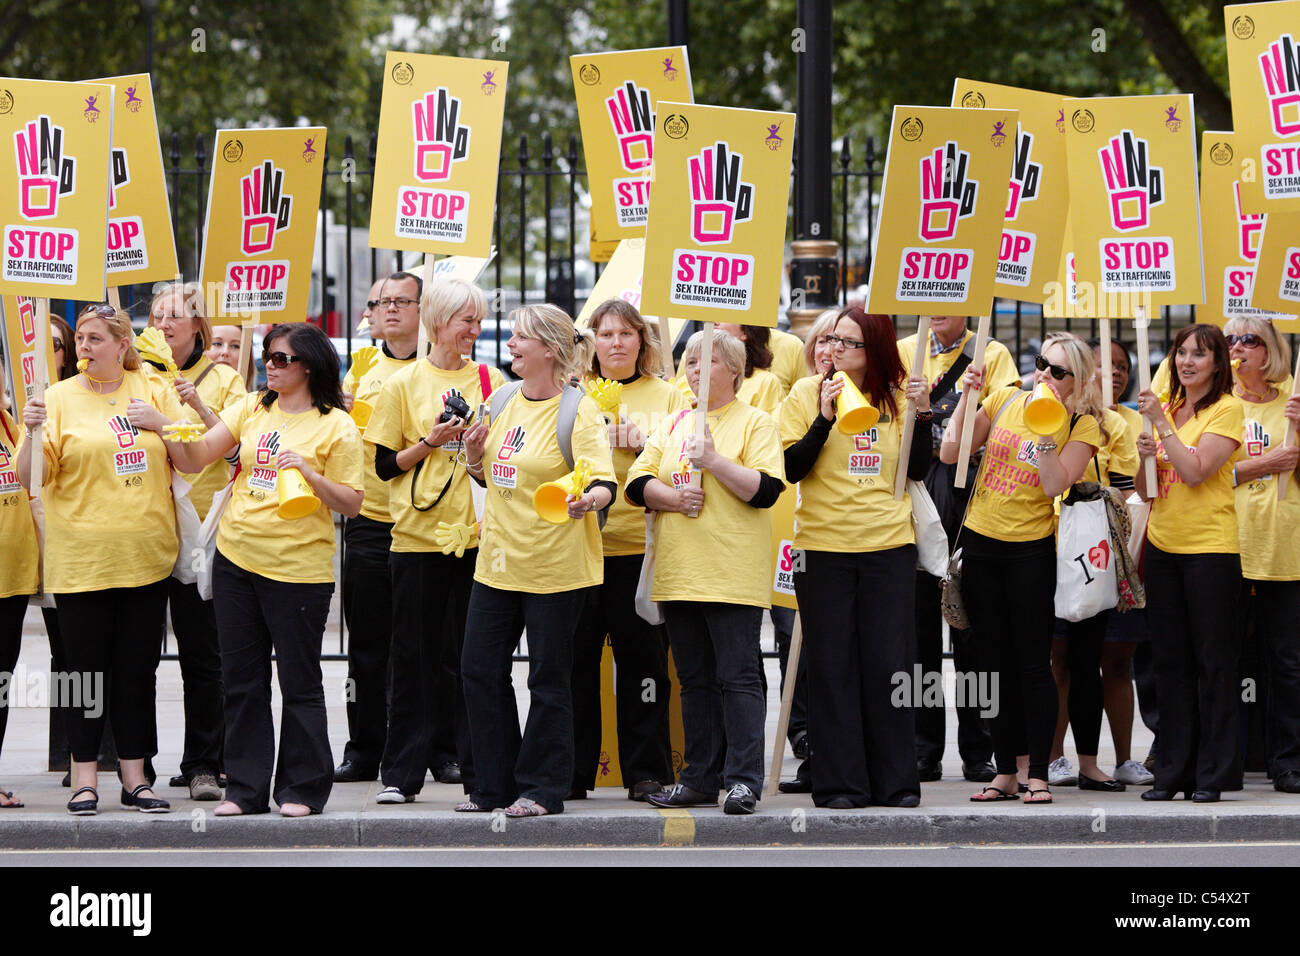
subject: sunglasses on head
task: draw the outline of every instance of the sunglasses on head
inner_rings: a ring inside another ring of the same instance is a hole
[[[117,309],[113,306],[109,304],[91,304],[84,307],[79,314],[78,318],[91,314],[106,318],[113,318],[117,313]]]
[[[1238,335],[1230,334],[1225,337],[1230,347],[1239,344],[1246,348],[1256,348],[1264,345],[1263,339],[1258,335],[1254,333],[1247,333]]]
[[[288,367],[290,363],[302,361],[302,357],[295,355],[289,355],[281,351],[263,353],[263,364],[281,370]]]
[[[1069,369],[1050,363],[1041,355],[1041,354],[1037,354],[1034,360],[1036,368],[1040,371],[1050,371],[1053,378],[1059,381],[1064,379],[1068,375],[1074,374]]]

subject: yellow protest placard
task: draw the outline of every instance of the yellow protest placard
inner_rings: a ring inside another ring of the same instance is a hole
[[[114,114],[107,247],[107,285],[114,287],[141,282],[176,279],[179,272],[162,156],[149,73],[93,80],[114,86]]]
[[[874,246],[868,312],[886,314],[987,315],[991,309],[1005,217],[1018,113],[1015,109],[989,109],[894,106],[880,211]]]
[[[368,244],[374,247],[486,258],[491,246],[508,62],[502,61],[417,54],[392,50],[386,56]]]
[[[601,274],[575,321],[579,327],[587,327],[596,308],[610,299],[622,299],[640,310],[642,305],[642,289],[645,247],[645,239],[633,238],[619,241],[609,261]],[[668,355],[688,325],[684,320],[670,317],[667,321]],[[663,324],[657,321],[657,316],[642,314],[660,336],[664,335]],[[671,358],[666,358],[667,365],[671,369]]]
[[[323,126],[286,128],[218,130],[207,206],[207,224],[200,273],[211,316],[257,324],[305,321],[321,190],[322,164],[317,157],[325,150],[326,130]]]
[[[1300,212],[1300,21],[1300,0],[1285,2],[1250,3],[1225,6],[1224,12],[1233,122],[1242,169],[1242,196],[1245,213]]]
[[[435,279],[444,278],[448,279],[457,278],[472,283],[476,283],[496,255],[496,248],[492,246],[487,257],[464,256],[451,256],[436,260],[433,265],[433,274]],[[429,258],[426,254],[424,258],[426,265]]]
[[[591,234],[595,243],[644,236],[648,217],[656,106],[660,100],[693,103],[693,93],[686,47],[672,47],[575,55],[570,57],[591,200]]]
[[[1274,325],[1281,331],[1300,332],[1300,228],[1300,212],[1268,213],[1261,233],[1255,281],[1250,306],[1272,314]]]
[[[608,263],[618,245],[618,241],[600,241],[592,237],[589,241],[589,258],[592,263]]]
[[[4,355],[6,368],[6,380],[14,395],[15,406],[11,413],[15,421],[21,421],[23,407],[36,393],[37,385],[35,302],[31,297],[4,295],[1,301],[3,310]],[[46,380],[39,384],[48,385],[50,375],[57,375],[58,364],[54,353],[52,336],[46,335]]]
[[[771,509],[773,552],[772,556],[773,580],[771,599],[773,606],[797,609],[793,575],[797,569],[796,564],[804,558],[793,546],[795,531],[795,515],[799,498],[799,485],[795,484],[787,486]]]
[[[1199,198],[1197,186],[1195,128],[1190,95],[1065,99],[1071,214],[1080,317],[1132,318],[1138,306],[1151,311],[1163,305],[1204,303]]]
[[[1022,301],[1043,303],[1050,293],[1049,284],[1057,280],[1057,269],[1064,240],[1069,197],[1066,164],[1062,96],[1048,93],[959,78],[954,83],[952,106],[973,109],[991,108],[1017,110],[1019,118],[1013,149],[1010,181],[993,294]]]
[[[104,294],[109,185],[109,162],[113,122],[113,87],[104,85],[0,78],[0,221],[3,243],[3,259],[0,263],[0,293],[99,301]]]
[[[723,321],[770,327],[777,325],[790,180],[795,114],[660,101],[656,120],[654,182],[655,196],[648,218],[644,267],[643,312],[688,320]]]

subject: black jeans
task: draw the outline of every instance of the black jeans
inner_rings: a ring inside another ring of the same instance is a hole
[[[943,674],[943,629],[940,580],[924,571],[916,570],[915,575],[914,622],[918,661],[924,674]],[[958,754],[963,763],[983,764],[991,759],[993,748],[989,722],[980,716],[979,704],[960,695],[954,705],[958,722],[957,737]],[[946,722],[945,705],[924,707],[916,712],[916,761],[928,767],[939,765],[944,754],[946,743]],[[973,639],[970,629],[950,629],[954,669],[960,675],[977,673],[978,665]],[[942,701],[942,682],[936,687]]]
[[[716,794],[721,788],[744,784],[758,797],[761,793],[766,702],[761,689],[759,640],[763,608],[723,603],[670,601],[662,605],[681,691],[684,737],[684,765],[678,781],[697,792]]]
[[[1300,581],[1272,581],[1254,580],[1246,583],[1254,586],[1255,595],[1250,601],[1253,606],[1256,637],[1262,646],[1265,672],[1265,684],[1259,697],[1265,704],[1264,725],[1265,749],[1271,775],[1275,777],[1288,771],[1300,770]]]
[[[982,679],[989,681],[996,708],[991,727],[998,774],[1016,774],[1016,756],[1028,753],[1030,778],[1046,780],[1059,700],[1049,661],[1054,619],[1055,550],[1053,537],[1027,542],[1003,542],[966,529],[962,535],[963,561],[962,592],[974,635]]]
[[[1241,637],[1236,618],[1241,576],[1239,555],[1216,553],[1186,555],[1164,552],[1148,541],[1145,562],[1145,581],[1160,708],[1160,741],[1155,764],[1155,787],[1164,790],[1229,790],[1241,785],[1237,735],[1239,690],[1237,668]]]
[[[802,616],[809,677],[809,732],[816,750],[811,765],[813,803],[820,806],[841,797],[857,806],[896,805],[903,796],[921,794],[915,750],[915,698],[910,695],[900,706],[894,695],[898,674],[910,679],[916,655],[912,588],[917,553],[915,544],[876,552],[848,553],[806,551],[806,570],[795,574],[794,581]]]
[[[105,720],[110,718],[119,757],[124,760],[149,758],[157,752],[156,695],[156,671],[161,655],[160,635],[164,621],[167,577],[144,586],[55,595],[68,675],[80,684],[81,700],[66,710],[72,759],[77,762],[97,761]]]
[[[1100,671],[1101,651],[1111,611],[1104,612],[1079,622],[1060,622],[1064,624],[1069,682],[1067,701],[1068,715],[1078,755],[1097,756],[1104,700]]]
[[[349,737],[342,760],[354,762],[366,777],[377,770],[385,749],[390,677],[389,655],[392,632],[392,587],[389,564],[392,525],[359,515],[345,520],[345,556],[342,569],[342,606],[349,637],[348,656],[348,677],[352,691],[346,704]]]
[[[475,582],[471,593],[462,661],[462,676],[469,719],[476,781],[472,799],[484,808],[506,807],[519,797],[530,798],[551,813],[563,812],[563,800],[573,780],[573,711],[571,683],[574,633],[594,587],[542,595],[497,589]],[[511,675],[513,652],[525,627],[528,636],[530,706],[522,738]]]
[[[627,787],[646,780],[669,785],[673,780],[669,719],[671,687],[667,666],[667,635],[664,627],[650,625],[637,615],[633,604],[643,559],[642,555],[604,557],[604,581],[589,601],[575,635],[572,678],[575,750],[574,789],[593,789],[597,784],[601,737],[600,663],[607,634],[614,654],[618,755],[623,784]]]
[[[0,599],[0,673],[12,675],[17,662],[21,647],[22,625],[29,599],[28,595],[16,595]],[[0,699],[0,753],[2,751],[8,716],[9,700],[16,690],[10,677],[6,676],[6,688]]]
[[[226,797],[248,814],[267,811],[274,767],[274,798],[277,804],[300,803],[320,813],[332,789],[333,770],[320,661],[323,634],[334,584],[279,582],[239,568],[217,550],[214,566],[214,601],[221,648],[226,718],[225,767],[228,779]],[[271,657],[273,649],[282,702],[278,760],[271,704]]]
[[[212,602],[200,599],[196,584],[185,584],[174,578],[168,578],[168,593],[173,631],[176,637],[183,688],[183,703],[185,719],[184,750],[180,765],[180,773],[188,779],[200,774],[217,775],[221,769],[224,739],[224,714],[220,648]]]
[[[391,702],[389,711],[387,741],[380,770],[383,784],[411,795],[421,792],[427,770],[436,767],[434,734],[442,698],[442,673],[448,643],[458,671],[476,557],[473,550],[460,558],[435,552],[390,552],[393,601],[393,634],[391,650]],[[459,716],[456,756],[461,764],[465,793],[472,792],[472,758],[464,698],[457,679],[450,710]]]

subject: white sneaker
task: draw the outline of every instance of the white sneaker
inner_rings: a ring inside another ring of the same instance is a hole
[[[396,787],[385,787],[376,797],[376,803],[381,804],[398,804],[414,802],[414,795],[409,795],[405,794]]]
[[[1048,782],[1050,786],[1076,786],[1078,782],[1078,777],[1074,770],[1072,763],[1066,757],[1062,756],[1053,761],[1049,767]]]
[[[1125,784],[1140,785],[1146,785],[1154,782],[1154,775],[1143,767],[1145,766],[1131,759],[1116,767],[1113,776]]]

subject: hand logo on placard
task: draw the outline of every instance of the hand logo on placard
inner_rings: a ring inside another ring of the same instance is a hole
[[[1034,138],[1032,133],[1022,129],[1017,134],[1015,153],[1013,160],[1009,199],[1005,216],[1006,221],[1014,221],[1018,216],[1021,203],[1035,200],[1039,193],[1042,170],[1042,165],[1031,161]]]
[[[718,141],[711,147],[707,147],[689,159],[688,168],[692,207],[692,239],[699,245],[731,243],[735,225],[749,220],[753,215],[754,184],[742,182],[743,154],[730,150],[726,142]]]
[[[440,87],[412,103],[415,148],[414,163],[414,175],[420,182],[438,182],[450,179],[454,163],[467,159],[471,128],[459,123],[462,102],[444,87]]]
[[[118,147],[113,147],[110,153],[109,200],[110,211],[116,207],[116,195],[118,190],[130,183],[130,177],[127,153],[125,149]]]
[[[246,255],[256,255],[272,250],[277,232],[288,229],[291,221],[292,196],[283,193],[284,170],[276,168],[272,160],[266,160],[241,179],[242,216],[241,251]]]
[[[59,198],[74,195],[76,186],[76,159],[63,154],[63,146],[67,139],[63,128],[54,124],[50,116],[42,115],[37,120],[29,122],[14,135],[20,190],[20,211],[24,218],[31,220],[52,218],[57,215]]]
[[[936,148],[921,160],[921,193],[919,237],[926,242],[945,241],[955,237],[959,221],[974,215],[980,183],[966,176],[971,154],[960,149],[958,143],[950,140],[942,147]]]
[[[624,169],[629,172],[635,172],[649,168],[653,159],[653,135],[655,116],[651,108],[649,90],[629,80],[604,101],[620,150],[620,157]]]
[[[1258,243],[1263,229],[1265,216],[1261,214],[1247,214],[1242,211],[1239,181],[1234,181],[1233,187],[1235,206],[1238,224],[1239,255],[1243,261],[1254,263],[1258,257]]]
[[[1148,142],[1127,129],[1110,139],[1106,146],[1098,150],[1099,161],[1110,198],[1110,215],[1113,228],[1121,232],[1147,228],[1150,224],[1150,209],[1163,203],[1163,169],[1149,164],[1150,151]]]
[[[1279,136],[1290,136],[1300,133],[1300,50],[1291,34],[1283,34],[1279,39],[1269,44],[1267,50],[1259,56],[1259,62],[1270,107],[1270,117],[1274,133]]]

